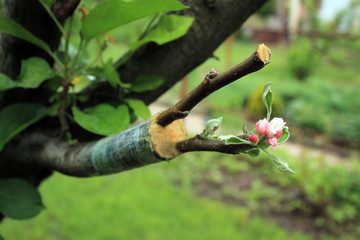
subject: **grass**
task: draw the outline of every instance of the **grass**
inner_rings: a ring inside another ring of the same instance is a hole
[[[222,205],[222,203],[204,199],[195,198],[186,187],[174,187],[170,182],[170,176],[176,173],[177,169],[186,166],[186,161],[174,161],[170,165],[165,163],[123,173],[122,174],[84,179],[74,178],[56,174],[42,184],[40,188],[46,208],[38,217],[24,221],[18,221],[7,219],[0,225],[0,231],[5,239],[25,239],[29,240],[42,239],[58,240],[69,239],[85,240],[112,239],[195,239],[199,240],[222,239],[270,239],[286,239],[305,240],[310,238],[298,233],[290,234],[280,227],[259,217],[252,217],[246,208]]]

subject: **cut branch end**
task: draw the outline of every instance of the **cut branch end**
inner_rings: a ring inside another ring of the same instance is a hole
[[[266,65],[270,63],[271,57],[271,50],[263,43],[261,44],[259,44],[259,46],[257,50],[256,49],[256,53],[261,61]]]

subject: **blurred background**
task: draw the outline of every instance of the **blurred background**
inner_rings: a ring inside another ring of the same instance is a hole
[[[291,175],[280,172],[273,167],[270,159],[265,155],[253,158],[212,153],[187,153],[168,163],[162,163],[114,175],[84,179],[70,177],[56,173],[41,185],[40,190],[47,209],[33,219],[22,221],[6,219],[0,226],[1,233],[7,239],[88,239],[227,239],[360,239],[360,93],[360,69],[358,65],[360,58],[360,0],[270,0],[259,12],[251,17],[242,28],[224,42],[214,53],[215,57],[208,60],[192,72],[150,107],[153,113],[171,106],[202,81],[212,67],[222,71],[249,56],[260,43],[265,43],[272,51],[271,63],[260,71],[243,78],[212,95],[194,109],[186,121],[189,136],[200,133],[207,119],[223,116],[222,134],[240,134],[244,125],[253,130],[256,120],[263,119],[267,112],[261,100],[263,86],[269,81],[275,96],[273,117],[283,117],[290,129],[290,140],[273,151],[287,161],[296,174]],[[115,39],[105,52],[104,58],[115,58],[128,50],[127,44],[135,41],[144,27],[145,19],[111,32]]]

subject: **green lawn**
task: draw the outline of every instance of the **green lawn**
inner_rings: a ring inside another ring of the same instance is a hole
[[[176,173],[176,169],[186,167],[186,160],[174,160],[171,164],[163,163],[115,175],[85,179],[69,177],[60,174],[56,174],[44,182],[40,188],[46,208],[38,217],[24,221],[4,220],[0,227],[0,231],[4,238],[9,240],[14,239],[52,239],[56,240],[71,239],[81,240],[118,239],[194,239],[198,240],[223,239],[288,239],[301,240],[310,238],[300,234],[290,234],[280,227],[271,222],[249,214],[248,209],[224,205],[219,202],[194,197],[186,187],[173,186],[170,182],[170,177]]]

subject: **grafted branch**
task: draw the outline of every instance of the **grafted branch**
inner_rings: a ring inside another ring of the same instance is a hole
[[[231,154],[238,154],[254,147],[249,144],[226,144],[222,141],[206,138],[199,135],[186,140],[186,131],[181,119],[187,114],[173,114],[177,111],[182,112],[191,110],[194,106],[211,93],[245,75],[260,69],[270,62],[270,51],[263,43],[252,55],[240,63],[217,75],[208,75],[202,83],[192,92],[173,107],[162,113],[157,114],[148,120],[130,129],[94,142],[69,145],[66,141],[43,134],[35,133],[23,136],[20,142],[14,142],[7,146],[0,154],[0,159],[8,159],[0,161],[0,168],[10,164],[20,163],[24,166],[35,167],[50,170],[56,170],[69,175],[82,177],[115,173],[166,160],[170,160],[183,153],[193,151],[213,151]],[[24,153],[19,156],[19,152]]]
[[[219,89],[248,74],[257,71],[263,67],[270,62],[271,53],[269,49],[263,44],[253,53],[253,54],[243,61],[221,73],[212,72],[206,76],[202,83],[174,106],[171,108],[161,113],[158,119],[158,124],[162,126],[166,126],[175,120],[186,117],[189,111],[190,111],[200,102],[209,95]]]

